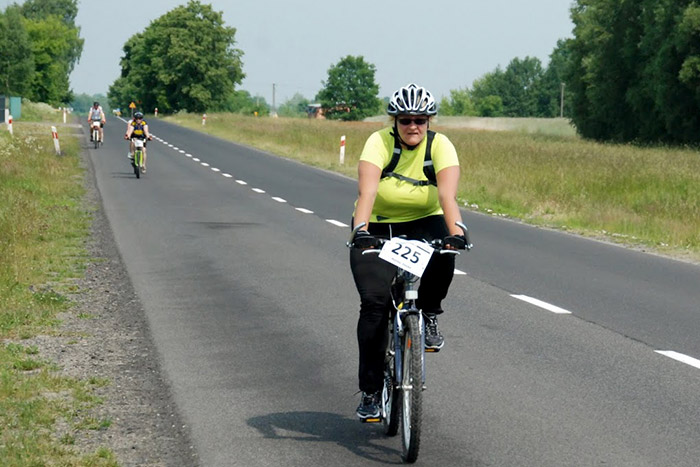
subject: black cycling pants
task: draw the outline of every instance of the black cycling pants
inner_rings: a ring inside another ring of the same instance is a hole
[[[350,263],[355,283],[361,299],[360,315],[357,328],[357,335],[359,347],[359,387],[361,391],[370,392],[381,390],[383,383],[384,360],[388,337],[388,318],[391,305],[390,287],[397,268],[380,258],[376,254],[362,255],[362,250],[352,248],[350,252]],[[453,255],[444,255],[434,254],[431,259],[420,281],[417,306],[426,313],[442,313],[441,302],[446,296],[454,274],[455,259]],[[442,239],[449,234],[443,215],[439,215],[402,223],[370,223],[368,230],[372,235],[385,237],[405,235],[410,239],[423,240]]]

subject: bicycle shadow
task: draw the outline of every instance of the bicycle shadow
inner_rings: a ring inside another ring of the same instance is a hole
[[[132,178],[136,179],[134,172],[133,171],[133,170],[129,172],[111,172],[111,177],[114,178]],[[142,176],[144,176],[143,173]]]
[[[373,425],[362,424],[357,420],[352,420],[334,413],[305,411],[301,412],[276,413],[251,418],[247,420],[248,425],[258,430],[265,438],[293,440],[303,442],[309,441],[334,443],[361,457],[371,460],[389,464],[400,464],[400,450],[386,447],[374,442],[386,438],[383,433],[381,424]]]

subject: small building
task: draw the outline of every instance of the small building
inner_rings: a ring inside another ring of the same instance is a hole
[[[0,123],[5,123],[8,115],[12,115],[13,120],[17,120],[21,118],[21,97],[15,96],[6,96],[0,95]]]
[[[325,119],[325,115],[321,104],[317,103],[307,104],[307,110],[306,108],[308,118]]]

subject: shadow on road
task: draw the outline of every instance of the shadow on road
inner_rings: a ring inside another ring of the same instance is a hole
[[[336,443],[356,455],[370,460],[393,464],[400,464],[400,450],[379,445],[375,441],[385,439],[381,425],[371,425],[363,424],[356,420],[352,420],[333,413],[321,412],[288,412],[286,413],[276,413],[252,418],[247,421],[248,425],[256,429],[267,438],[274,439]]]

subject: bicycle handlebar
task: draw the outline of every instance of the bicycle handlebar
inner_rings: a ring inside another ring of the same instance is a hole
[[[460,253],[456,250],[448,249],[442,249],[442,239],[435,239],[431,242],[425,242],[428,243],[442,254],[453,254],[457,255]],[[465,238],[465,250],[469,251],[473,248],[473,244],[470,241],[468,229],[466,225],[461,221],[457,221],[455,224],[462,230]],[[356,233],[361,230],[367,224],[363,222],[353,228],[348,242],[345,244],[351,249],[354,245],[354,241]],[[367,249],[361,254],[370,253],[379,253],[380,249]],[[389,240],[382,238],[378,238],[379,243],[382,244]]]

